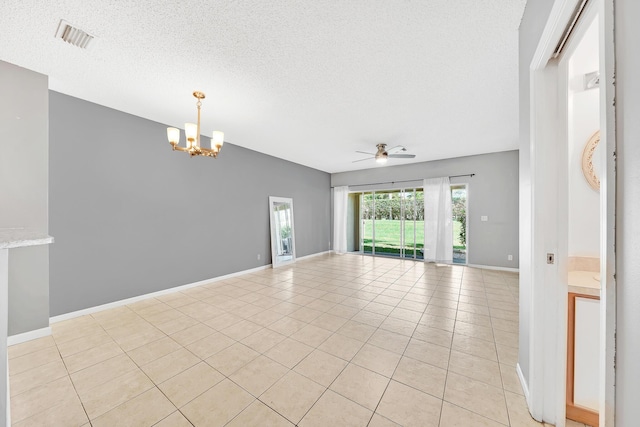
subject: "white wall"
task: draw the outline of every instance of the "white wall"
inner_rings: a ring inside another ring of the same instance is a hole
[[[637,426],[640,419],[640,406],[637,401],[640,393],[640,218],[640,57],[638,53],[640,37],[640,27],[637,22],[640,15],[640,2],[636,0],[615,0],[616,79],[617,187],[616,238],[617,319],[616,386],[616,427]]]
[[[568,256],[599,257],[600,252],[599,193],[591,188],[587,182],[582,171],[582,155],[585,145],[592,135],[598,130],[600,125],[599,106],[600,89],[584,90],[584,75],[594,71],[598,71],[599,59],[598,21],[596,18],[589,28],[569,61],[569,93],[568,102],[569,110],[568,169],[569,190],[568,195],[569,213],[568,238]],[[602,170],[597,161],[602,150],[597,149],[594,158],[594,164],[597,172]]]
[[[519,122],[520,126],[519,187],[519,243],[520,258],[519,327],[519,350],[518,363],[524,377],[525,382],[529,383],[530,322],[532,298],[532,285],[531,281],[532,261],[532,221],[531,214],[532,208],[531,173],[530,116],[530,64],[550,13],[554,0],[538,0],[527,2],[519,30]]]
[[[4,62],[0,61],[0,128],[2,132],[0,147],[0,228],[29,228],[42,233],[48,233],[48,185],[49,181],[48,122],[49,105],[47,76]],[[49,326],[49,250],[48,245],[11,249],[9,256],[9,336]]]

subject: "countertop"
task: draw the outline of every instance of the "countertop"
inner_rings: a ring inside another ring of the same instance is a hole
[[[568,291],[572,293],[589,295],[594,296],[600,296],[601,285],[599,280],[600,274],[599,272],[589,271],[570,271],[568,274]]]
[[[28,246],[33,246],[53,243],[53,237],[49,236],[46,234],[23,228],[16,228],[4,229],[0,228],[0,249],[9,249]]]

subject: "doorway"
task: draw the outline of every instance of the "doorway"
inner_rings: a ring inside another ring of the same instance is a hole
[[[575,261],[571,255],[594,255],[575,250],[587,236],[584,231],[576,230],[570,216],[582,220],[595,212],[597,217],[589,232],[596,239],[595,266],[586,268],[586,272],[600,280],[595,293],[600,297],[595,336],[599,342],[591,352],[597,354],[596,364],[589,360],[592,379],[597,379],[596,391],[582,389],[577,399],[586,403],[584,390],[597,397],[598,421],[600,426],[613,426],[613,409],[615,405],[615,248],[614,243],[615,193],[614,58],[612,17],[613,0],[594,0],[588,1],[555,2],[530,66],[530,119],[531,123],[529,159],[525,166],[530,168],[520,187],[528,190],[521,202],[521,220],[524,224],[521,235],[521,283],[527,284],[521,291],[527,310],[521,312],[521,322],[527,325],[528,340],[521,343],[518,370],[533,418],[563,426],[570,413],[568,405],[570,390],[567,378],[571,348],[568,323],[579,304],[570,305],[570,273],[576,270],[585,270],[584,260]],[[574,101],[583,95],[596,97],[597,108],[595,121],[600,133],[600,149],[599,160],[601,184],[596,204],[590,208],[580,207],[575,202],[577,194],[570,184],[571,166],[576,157],[575,149],[570,150],[569,139],[577,136],[576,129],[587,132],[585,124],[575,127],[577,107],[585,107],[583,99],[578,106]],[[595,22],[597,35],[589,48],[597,50],[597,67],[572,74],[571,59],[577,51],[580,41]],[[589,92],[598,81],[599,93]],[[582,307],[591,303],[582,301]]]
[[[590,7],[578,24],[559,61],[558,67],[561,117],[563,117],[565,138],[559,158],[559,185],[559,230],[567,230],[559,234],[558,259],[566,264],[567,268],[559,271],[559,281],[567,283],[566,402],[566,418],[595,427],[599,425],[600,404],[599,399],[600,368],[598,355],[600,347],[600,217],[601,208],[599,177],[602,171],[601,161],[602,153],[599,143],[601,109],[600,104],[599,31],[598,14]]]

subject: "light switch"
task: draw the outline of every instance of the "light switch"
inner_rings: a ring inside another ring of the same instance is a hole
[[[481,216],[481,221],[485,222],[488,221],[488,216]]]

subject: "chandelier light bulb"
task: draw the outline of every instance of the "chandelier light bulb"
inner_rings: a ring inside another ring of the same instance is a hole
[[[212,135],[211,144],[211,149],[216,150],[218,150],[223,146],[224,142],[224,132],[220,131],[213,131]]]
[[[179,144],[180,140],[180,131],[178,128],[170,127],[168,128],[167,129],[167,135],[169,142],[176,145]]]
[[[185,132],[187,140],[191,142],[195,142],[197,139],[197,125],[193,123],[185,123]]]

